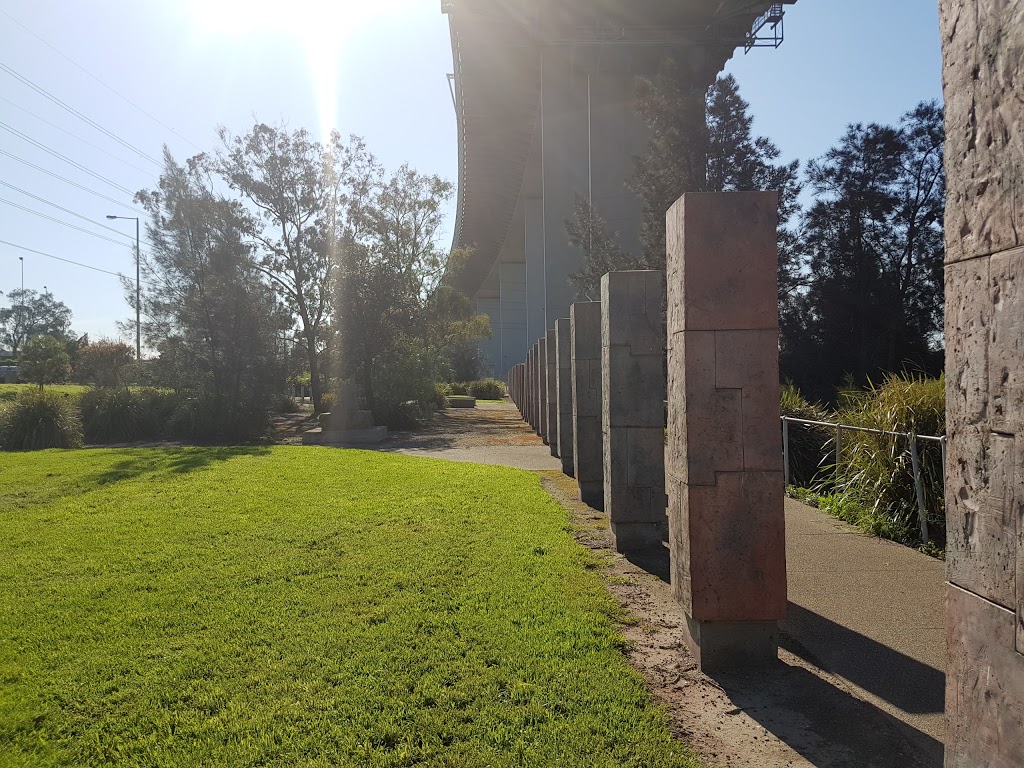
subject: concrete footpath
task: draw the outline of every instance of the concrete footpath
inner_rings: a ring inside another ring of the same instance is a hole
[[[944,628],[944,563],[907,547],[865,535],[846,524],[794,500],[786,498],[787,577],[790,597],[787,617],[783,624],[783,647],[847,681],[860,697],[939,742],[943,740],[944,677],[946,651]]]

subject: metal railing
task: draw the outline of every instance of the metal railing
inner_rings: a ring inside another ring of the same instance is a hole
[[[881,430],[838,423],[809,420],[782,416],[784,467],[785,486],[790,486],[789,424],[794,423],[835,429],[835,463],[837,474],[841,463],[842,433],[848,431],[905,438],[909,443],[916,500],[921,532],[922,542],[928,543],[929,537],[923,480],[921,474],[921,465],[917,441],[934,442],[940,445],[943,488],[946,481],[946,436],[919,435],[914,433]]]

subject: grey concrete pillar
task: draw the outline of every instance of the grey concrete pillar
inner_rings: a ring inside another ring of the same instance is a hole
[[[946,135],[945,288],[946,414],[948,449],[946,486],[947,550],[947,586],[946,765],[951,768],[1024,766],[1024,204],[1024,100],[1020,97],[1024,71],[1024,3],[999,0],[939,0]]]
[[[527,423],[536,431],[536,420],[535,416],[536,404],[536,347],[532,345],[528,353],[527,367]]]
[[[479,345],[482,361],[486,375],[489,377],[504,376],[508,369],[502,367],[501,342],[502,331],[501,326],[500,301],[498,297],[477,297],[477,314],[487,315],[492,335],[488,338],[481,339]]]
[[[660,548],[668,536],[666,509],[664,462],[665,442],[665,334],[662,316],[665,278],[662,272],[650,270],[614,272],[605,275],[601,282],[602,328],[602,418],[605,510],[609,515],[616,548],[620,552]]]
[[[501,366],[505,369],[524,361],[529,348],[527,332],[526,271],[526,263],[498,263],[499,298],[500,302],[498,332],[501,357]]]
[[[548,444],[548,428],[547,375],[547,335],[541,337],[538,343],[539,352],[538,357],[538,421],[539,427],[538,432],[544,443]]]
[[[604,501],[602,417],[601,374],[601,302],[578,302],[570,306],[572,424],[574,467],[581,500],[595,509],[604,510]]]
[[[787,600],[783,471],[779,407],[777,269],[776,236],[778,197],[774,191],[685,194],[667,213],[668,335],[668,446],[666,464],[671,542],[673,593],[687,614],[688,643],[702,669],[708,670],[771,661],[777,657],[777,621],[784,618]]]
[[[545,394],[547,409],[547,440],[551,455],[557,457],[559,453],[558,440],[558,423],[557,410],[558,402],[557,379],[557,351],[556,347],[557,341],[556,331],[552,328],[546,331],[545,345],[546,349]]]
[[[561,460],[563,472],[570,476],[574,476],[572,413],[571,348],[571,331],[569,318],[557,319],[555,324],[556,352],[556,376],[555,389],[557,393],[555,422],[557,426],[558,444],[558,455]]]
[[[523,200],[525,232],[525,274],[527,333],[527,339],[536,340],[545,333],[546,313],[546,303],[547,266],[545,257],[544,210],[544,202],[542,198],[530,197]]]

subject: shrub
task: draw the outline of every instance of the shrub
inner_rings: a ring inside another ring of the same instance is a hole
[[[100,340],[96,342],[86,344],[79,349],[78,356],[74,370],[74,377],[76,381],[101,387],[118,387],[126,384],[129,376],[135,366],[135,357],[133,348],[122,342]]]
[[[323,392],[321,396],[321,413],[330,413],[335,408],[337,395],[333,392]]]
[[[911,459],[907,438],[863,433],[843,432],[841,459],[837,474],[836,491],[851,494],[871,508],[872,517],[885,519],[890,532],[904,532],[898,541],[916,540],[920,528]],[[845,395],[843,408],[838,415],[840,422],[872,429],[940,436],[945,433],[945,380],[904,375],[888,377],[881,386],[872,386],[865,392]],[[945,512],[940,446],[934,442],[917,441],[930,535],[939,542],[945,542]]]
[[[0,450],[36,450],[50,448],[76,448],[82,446],[82,424],[74,398],[50,393],[26,392],[18,397],[14,402],[0,407]]]
[[[446,398],[452,394],[450,385],[442,383],[436,383],[434,390],[434,395],[430,404],[435,409],[444,409],[446,406]]]
[[[484,379],[475,381],[469,383],[467,394],[479,399],[490,400],[499,400],[503,398],[505,394],[505,388],[504,383],[496,379]]]
[[[268,424],[268,412],[263,408],[246,407],[226,402],[209,395],[199,395],[179,401],[168,422],[168,435],[178,440],[203,444],[221,444],[237,442],[250,442],[265,435]]]
[[[294,397],[284,393],[280,393],[274,397],[273,405],[273,409],[276,414],[284,415],[297,413],[299,409]]]
[[[158,440],[166,436],[169,422],[179,403],[179,396],[165,390],[145,389],[130,391],[126,389],[96,389],[83,394],[79,400],[86,442],[100,444],[122,443],[146,440]]]
[[[469,385],[465,383],[458,382],[447,385],[449,395],[469,395]]]
[[[19,362],[21,373],[28,381],[39,385],[41,390],[44,384],[60,383],[66,381],[71,373],[70,362],[65,343],[51,336],[42,335],[29,338],[23,346]]]
[[[826,427],[790,423],[788,427],[790,484],[800,487],[808,487],[815,483],[821,467],[830,463],[828,445],[833,431]],[[780,411],[782,415],[812,421],[828,421],[832,418],[824,407],[807,401],[796,387],[788,383],[781,387]]]

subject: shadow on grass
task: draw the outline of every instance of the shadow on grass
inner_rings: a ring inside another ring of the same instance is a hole
[[[270,453],[270,448],[258,446],[230,446],[228,447],[193,447],[171,448],[129,449],[124,450],[126,457],[107,469],[92,476],[90,480],[99,485],[109,484],[133,479],[149,474],[183,474],[199,470],[207,466],[241,456],[261,456]]]

